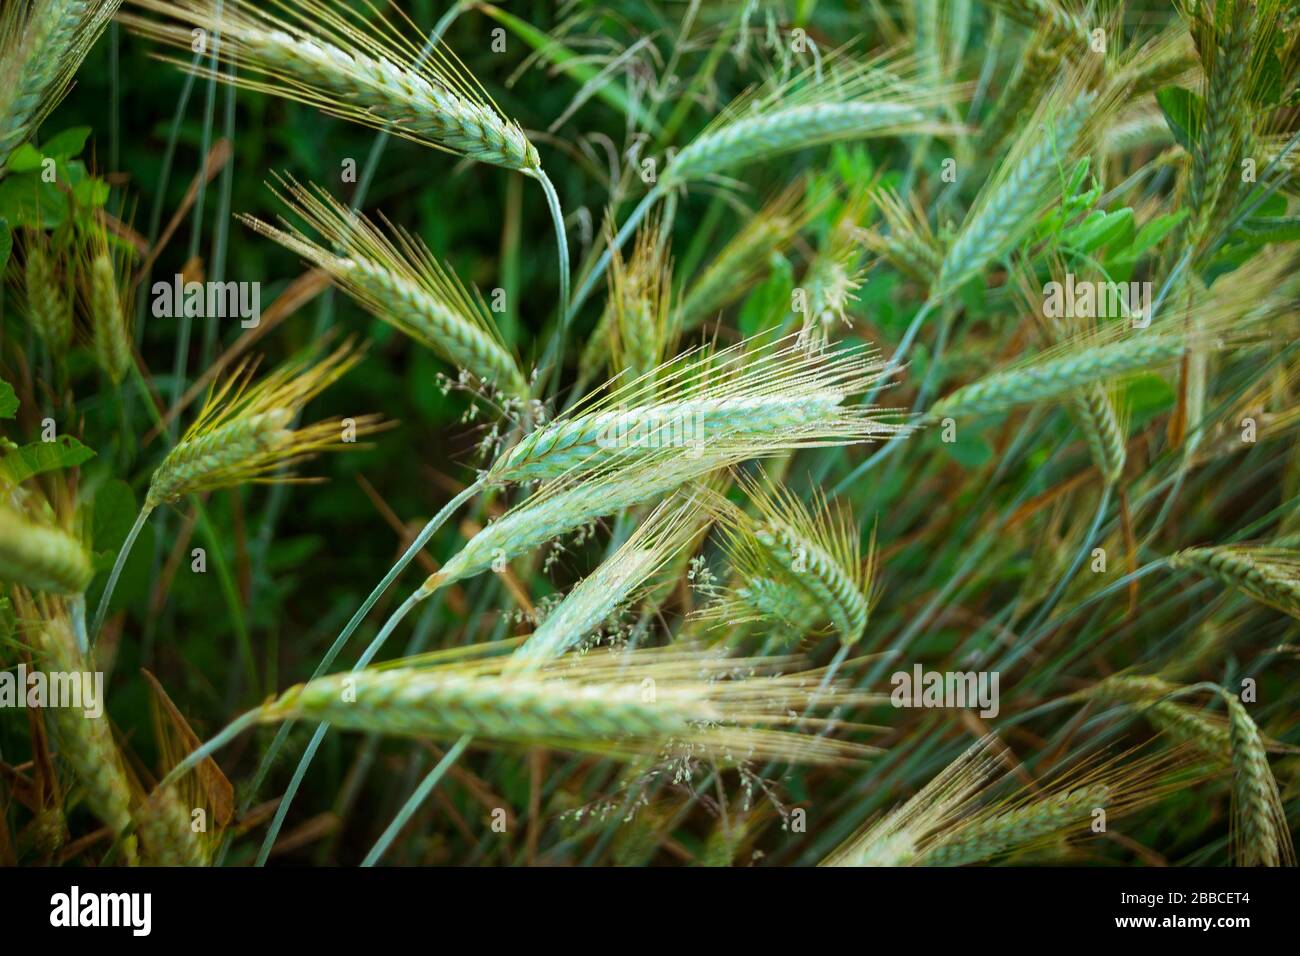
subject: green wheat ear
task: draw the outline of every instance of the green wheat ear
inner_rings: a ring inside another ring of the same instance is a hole
[[[73,75],[118,8],[120,0],[10,0],[0,14],[0,76],[5,77],[0,92],[0,172],[2,176],[12,152],[28,140],[48,114],[56,107],[71,85]]]
[[[1288,824],[1275,777],[1268,763],[1261,735],[1242,703],[1236,696],[1225,692],[1223,697],[1228,709],[1233,773],[1233,810],[1234,828],[1233,841],[1242,866],[1295,866],[1295,855]]]
[[[240,217],[246,224],[327,271],[338,285],[367,310],[459,368],[469,372],[515,406],[528,402],[529,384],[517,360],[505,344],[482,297],[465,286],[451,271],[439,263],[421,240],[390,226],[384,230],[340,203],[319,186],[305,187],[290,179],[281,181],[285,191],[278,198],[323,241],[287,223],[280,229],[249,216]]]

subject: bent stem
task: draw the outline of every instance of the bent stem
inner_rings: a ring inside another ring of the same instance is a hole
[[[261,846],[255,865],[260,867],[265,865],[302,781],[330,725],[325,721],[319,725],[297,766],[289,785],[278,806],[274,818]],[[390,616],[372,642],[352,669],[354,674],[368,665],[407,614],[421,601],[434,592],[420,587],[409,595]]]
[[[146,503],[141,509],[119,551],[99,603],[89,634],[89,642],[93,643],[97,636],[106,616],[113,592],[135,542],[153,510],[153,506]]]
[[[570,266],[566,232],[562,211],[557,192],[544,170],[539,167],[533,175],[542,187],[554,225],[557,246],[560,290],[560,314],[562,318],[558,333],[562,342],[567,322],[570,279]]]

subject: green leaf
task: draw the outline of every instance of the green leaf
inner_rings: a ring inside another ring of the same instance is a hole
[[[80,155],[91,132],[91,127],[72,127],[58,133],[42,144],[41,151],[44,156],[65,159]]]
[[[1189,90],[1179,87],[1167,87],[1157,92],[1156,97],[1169,127],[1177,142],[1189,153],[1193,151],[1195,144],[1199,140],[1204,120],[1204,105],[1200,96]]]
[[[27,142],[15,149],[6,163],[6,168],[10,174],[15,174],[31,172],[40,169],[43,159],[43,154]]]
[[[0,272],[3,272],[9,260],[12,249],[12,230],[6,219],[0,216]]]
[[[1068,230],[1062,237],[1062,243],[1073,250],[1086,253],[1112,243],[1121,242],[1132,237],[1134,228],[1132,208],[1125,208],[1113,213],[1108,213],[1099,210],[1090,215],[1084,222]]]
[[[1144,224],[1138,232],[1131,246],[1131,250],[1135,255],[1140,254],[1158,243],[1184,220],[1188,217],[1188,210],[1180,208],[1177,212],[1156,217]]]
[[[94,451],[70,436],[64,435],[51,442],[37,442],[16,448],[0,459],[0,476],[15,484],[21,482],[34,475],[50,471],[78,466],[95,455]]]
[[[1300,217],[1248,217],[1233,235],[1233,239],[1240,239],[1254,242],[1258,244],[1274,242],[1286,242],[1300,239]]]
[[[9,383],[0,378],[0,418],[10,419],[14,417],[19,406],[15,391]]]

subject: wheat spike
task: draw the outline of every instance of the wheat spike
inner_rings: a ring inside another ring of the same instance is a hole
[[[248,216],[240,217],[247,225],[326,270],[339,286],[375,316],[388,323],[458,367],[463,368],[504,395],[519,402],[528,399],[529,385],[518,363],[504,343],[483,300],[436,260],[422,241],[400,229],[388,228],[391,238],[364,217],[355,213],[317,186],[308,188],[288,179],[281,200],[329,244],[326,248],[287,222],[282,230]]]
[[[169,867],[197,867],[209,865],[207,850],[193,832],[191,813],[181,799],[179,787],[175,785],[157,789],[135,812],[135,821],[144,861],[147,865]]]
[[[514,661],[526,667],[540,660],[557,657],[598,629],[620,606],[632,601],[635,594],[682,549],[688,540],[699,532],[696,520],[698,509],[692,504],[673,506],[664,501],[648,514],[637,529],[617,551],[577,585],[530,636],[515,654]]]
[[[789,151],[845,140],[942,130],[927,108],[947,96],[947,90],[922,90],[899,77],[898,65],[879,61],[862,65],[841,67],[836,63],[825,64],[821,70],[810,69],[782,83],[746,94],[723,110],[706,129],[676,155],[661,180],[664,187],[715,176],[739,166],[781,155]]]
[[[1294,617],[1300,617],[1300,555],[1292,549],[1241,545],[1190,548],[1177,553],[1169,558],[1170,567],[1192,570],[1215,579],[1228,586],[1237,588],[1261,601]]]
[[[1081,389],[1072,399],[1074,417],[1083,432],[1093,459],[1107,484],[1114,485],[1122,475],[1126,460],[1127,438],[1110,396],[1101,385],[1093,385]]]
[[[376,127],[391,126],[397,135],[485,163],[534,174],[541,169],[537,152],[518,125],[505,118],[454,56],[438,44],[421,63],[419,50],[399,28],[378,14],[372,23],[361,22],[354,12],[333,0],[271,1],[272,14],[246,5],[222,10],[218,21],[215,0],[132,0],[134,5],[186,25],[186,28],[127,15],[121,19],[135,30],[158,40],[186,48],[192,44],[188,26],[222,34],[218,58],[239,68],[235,75],[180,63],[181,68],[266,93],[304,102],[332,115]]]
[[[802,203],[803,185],[797,181],[774,197],[749,219],[687,287],[679,309],[681,330],[689,331],[737,300],[761,277],[772,257],[780,252],[802,228],[813,211]]]
[[[0,174],[4,170],[13,151],[26,142],[68,90],[74,73],[117,9],[120,0],[11,0],[0,14],[0,74],[5,78],[0,90]]]
[[[708,349],[691,351],[649,374],[621,386],[616,380],[589,402],[531,432],[499,457],[489,470],[491,480],[505,482],[554,477],[605,466],[612,460],[630,463],[649,455],[741,454],[746,457],[823,444],[853,443],[898,432],[870,406],[843,407],[848,396],[867,390],[884,375],[883,365],[867,350],[808,348],[791,336],[779,339],[762,336],[716,352]]]
[[[60,356],[67,350],[72,334],[72,305],[54,255],[42,232],[28,232],[23,278],[27,314],[33,328],[52,353]]]
[[[1058,42],[1068,43],[1077,48],[1087,44],[1091,35],[1083,17],[1071,11],[1068,6],[1053,0],[993,0],[994,5],[1012,20],[1031,28],[1045,27]]]
[[[959,866],[986,861],[1016,849],[1032,845],[1048,837],[1086,829],[1094,810],[1107,807],[1111,797],[1110,787],[1098,784],[1047,796],[1011,810],[981,817],[959,827],[954,834],[943,838],[923,854],[921,863],[932,866]]]
[[[91,810],[117,834],[124,834],[131,826],[134,795],[106,714],[93,718],[72,707],[50,707],[45,712],[61,756],[84,788]],[[55,671],[84,673],[94,671],[94,665],[78,653],[72,630],[65,619],[49,614],[35,635],[35,648],[46,666]],[[135,838],[129,837],[122,843],[127,862],[134,865],[136,859]]]
[[[1232,754],[1233,784],[1234,842],[1238,858],[1244,866],[1268,866],[1295,865],[1295,856],[1287,821],[1276,782],[1268,762],[1258,729],[1237,696],[1225,693],[1224,698],[1229,714],[1229,730]]]
[[[247,364],[211,391],[196,421],[153,473],[145,504],[146,510],[197,492],[246,483],[293,480],[285,470],[321,451],[344,450],[351,446],[343,441],[343,420],[331,419],[295,429],[291,426],[298,413],[309,401],[353,367],[362,355],[346,344],[315,363],[309,358],[290,362],[254,385],[249,384],[252,369]],[[369,433],[382,426],[376,416],[361,416],[354,420],[357,435]]]
[[[132,348],[128,325],[129,307],[125,306],[118,290],[123,286],[121,273],[112,256],[105,248],[94,255],[89,267],[89,288],[87,296],[91,321],[92,345],[96,362],[112,384],[117,385],[124,379],[132,363]]]
[[[255,713],[262,723],[304,717],[347,729],[404,736],[457,737],[467,733],[497,743],[540,744],[622,757],[683,750],[731,763],[778,757],[812,763],[839,762],[871,753],[866,747],[776,728],[791,722],[786,712],[815,698],[827,707],[847,698],[837,692],[816,694],[817,681],[808,675],[727,677],[758,664],[683,652],[604,652],[540,662],[525,674],[512,669],[510,656],[425,667],[400,665],[320,678],[290,689]]]
[[[0,503],[0,578],[34,590],[66,594],[81,594],[91,582],[94,572],[89,556],[78,540],[61,529],[32,521],[6,504]]]
[[[1008,250],[1035,218],[1034,213],[1080,134],[1094,105],[1095,97],[1085,91],[1059,109],[1056,100],[1048,100],[1033,120],[1028,123],[997,176],[983,187],[949,247],[941,265],[934,296],[941,297],[955,290]]]

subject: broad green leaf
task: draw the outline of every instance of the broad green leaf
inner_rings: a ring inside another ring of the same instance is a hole
[[[78,466],[94,456],[95,452],[71,436],[64,435],[51,442],[42,441],[21,446],[7,453],[0,461],[0,477],[17,484],[36,474]]]
[[[100,486],[94,497],[92,529],[92,547],[94,551],[114,554],[125,538],[136,516],[137,508],[135,497],[128,484],[120,479],[113,479]]]
[[[1131,209],[1125,208],[1112,213],[1097,210],[1082,223],[1067,231],[1062,237],[1062,244],[1078,252],[1089,252],[1112,243],[1122,242],[1133,236],[1133,214]]]
[[[72,127],[58,133],[42,144],[40,150],[44,156],[65,159],[80,155],[91,132],[91,127]]]
[[[1181,209],[1174,213],[1156,217],[1143,225],[1138,231],[1131,246],[1132,252],[1137,255],[1156,245],[1182,222],[1187,218],[1188,213],[1187,209]]]

